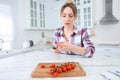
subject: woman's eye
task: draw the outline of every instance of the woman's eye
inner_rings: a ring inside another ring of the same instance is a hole
[[[71,18],[74,17],[70,15],[69,17]]]
[[[67,16],[62,16],[65,17]]]
[[[72,15],[68,15],[68,17],[73,18],[71,17],[74,17]],[[62,17],[67,17],[66,15],[62,15]]]

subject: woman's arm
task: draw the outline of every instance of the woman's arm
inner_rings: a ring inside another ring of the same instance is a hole
[[[82,31],[81,35],[82,35],[81,39],[84,45],[85,51],[85,56],[88,57],[92,57],[95,51],[95,48],[93,44],[90,39],[90,36],[88,35],[87,28],[83,28]]]
[[[81,55],[83,55],[87,53],[88,52],[84,47],[76,46],[71,44],[70,50],[73,52],[77,53]]]
[[[82,35],[81,39],[84,46],[80,47],[82,46],[77,46],[68,42],[61,42],[57,43],[60,44],[58,46],[59,50],[64,51],[71,51],[77,54],[79,54],[86,57],[92,57],[92,55],[93,55],[95,51],[95,47],[94,46],[89,38],[90,38],[87,32],[87,29],[82,29],[82,31],[80,35]]]

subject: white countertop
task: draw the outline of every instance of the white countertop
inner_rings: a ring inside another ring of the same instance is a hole
[[[120,49],[118,48],[107,48],[102,51],[102,50],[101,46],[100,48],[97,48],[94,56],[92,57],[94,58],[82,58],[79,56],[73,55],[55,54],[53,53],[51,49],[45,49],[45,48],[42,50],[38,50],[30,52],[23,53],[20,55],[13,56],[5,58],[0,59],[0,80],[108,80],[99,74],[101,73],[105,74],[108,78],[111,78],[111,80],[120,80],[120,77],[119,77],[107,72],[107,71],[111,71],[115,72],[116,71],[120,71]],[[84,77],[75,77],[57,78],[31,78],[31,74],[33,70],[34,70],[38,63],[51,62],[67,62],[70,61],[75,61],[79,62],[82,66],[82,67],[86,72],[87,75]],[[119,74],[120,76],[120,73]]]

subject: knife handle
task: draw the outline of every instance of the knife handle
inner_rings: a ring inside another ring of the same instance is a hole
[[[57,49],[57,47],[53,46],[52,49]]]

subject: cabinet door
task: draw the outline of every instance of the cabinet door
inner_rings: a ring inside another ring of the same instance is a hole
[[[24,8],[23,9],[25,14],[22,16],[24,16],[24,20],[25,22],[24,23],[26,28],[24,29],[45,29],[45,7],[44,3],[41,2],[43,1],[37,0],[25,0],[23,4],[24,4]]]
[[[118,46],[96,46],[96,50],[94,55],[99,58],[100,57],[107,57],[114,58],[118,58],[120,56],[119,52],[120,54],[120,47]]]

